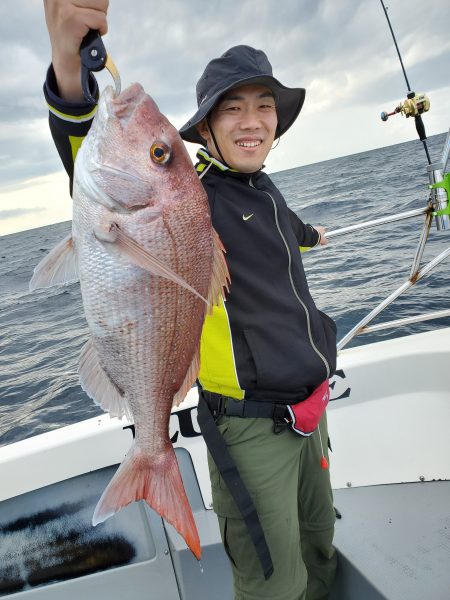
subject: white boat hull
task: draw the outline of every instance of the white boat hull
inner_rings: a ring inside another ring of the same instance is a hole
[[[232,598],[230,570],[222,549],[216,519],[211,509],[211,496],[205,448],[196,419],[197,392],[194,388],[171,417],[170,430],[197,524],[204,553],[201,566],[196,562],[177,533],[143,503],[132,504],[94,530],[90,524],[93,508],[101,492],[132,443],[133,433],[129,423],[104,415],[0,448],[0,567],[0,596],[6,593],[10,599],[33,596],[32,600],[81,597],[112,600],[142,598],[144,588],[148,598],[180,599],[209,598],[211,582],[220,582],[221,598]],[[450,479],[450,437],[447,432],[450,415],[448,364],[450,356],[450,328],[344,350],[339,356],[337,373],[332,381],[332,399],[328,412],[330,437],[332,446],[331,473],[336,496],[346,505],[345,492],[352,488],[396,484]],[[69,570],[82,544],[90,544],[98,565]],[[337,543],[346,560],[350,554],[344,520],[338,524]],[[102,544],[124,552],[116,559],[104,559]],[[446,590],[450,589],[449,577],[446,572],[439,575]],[[358,597],[345,590],[345,600]],[[370,531],[370,516],[362,517]],[[400,599],[407,596],[372,596]],[[54,565],[65,561],[68,569]]]

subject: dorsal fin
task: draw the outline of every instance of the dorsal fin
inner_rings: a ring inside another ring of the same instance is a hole
[[[213,227],[213,263],[211,280],[208,294],[209,312],[211,315],[213,305],[220,305],[220,297],[224,295],[224,290],[229,291],[230,276],[227,264],[225,258],[226,251],[215,229]]]

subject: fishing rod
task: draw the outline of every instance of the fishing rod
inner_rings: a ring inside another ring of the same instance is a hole
[[[413,116],[415,120],[416,129],[420,139],[423,144],[429,165],[431,165],[431,160],[426,140],[427,138],[423,121],[421,115],[430,109],[430,101],[425,93],[416,94],[411,88],[406,72],[397,42],[388,14],[387,9],[383,1],[384,0],[380,0],[382,6],[388,23],[399,59],[408,90],[407,98],[404,102],[399,104],[392,112],[381,112],[381,119],[386,122],[390,116],[400,113],[407,117]]]
[[[430,102],[428,96],[424,93],[415,93],[411,88],[392,26],[388,14],[387,8],[382,0],[380,1],[389,26],[402,69],[408,91],[406,100],[398,105],[391,113],[381,112],[381,119],[386,122],[390,116],[400,113],[407,117],[414,117],[417,132],[423,144],[427,158],[428,164],[427,170],[430,184],[432,205],[434,209],[432,213],[436,220],[436,226],[438,230],[446,230],[450,229],[450,205],[449,201],[450,189],[450,174],[444,174],[449,154],[448,148],[449,144],[448,138],[440,161],[432,164],[426,140],[427,138],[421,115],[430,109]]]
[[[408,279],[386,298],[348,332],[337,344],[338,351],[342,350],[355,336],[365,332],[376,331],[409,323],[414,323],[426,320],[444,317],[450,315],[450,310],[436,311],[427,315],[422,314],[370,326],[369,323],[397,298],[430,273],[433,268],[450,257],[450,246],[425,265],[420,267],[433,218],[434,216],[437,230],[450,230],[450,173],[445,173],[450,154],[450,129],[447,135],[440,161],[432,163],[427,147],[425,129],[422,121],[421,114],[428,111],[430,107],[429,98],[424,94],[416,94],[411,88],[393,30],[383,0],[380,0],[389,25],[405,79],[408,91],[407,100],[390,113],[381,112],[381,119],[386,122],[388,117],[400,113],[407,117],[414,116],[419,137],[423,143],[427,157],[428,163],[427,169],[429,180],[430,197],[426,207],[400,213],[332,231],[327,233],[327,238],[338,236],[400,220],[418,216],[425,215],[425,220]]]

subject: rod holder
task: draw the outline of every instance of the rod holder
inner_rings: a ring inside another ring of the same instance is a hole
[[[435,211],[440,211],[446,209],[448,205],[448,197],[444,188],[434,188],[429,191],[431,191],[431,200]],[[443,181],[444,162],[440,161],[429,165],[428,164],[427,170],[430,186]],[[439,231],[450,230],[450,222],[449,215],[437,215],[435,218],[436,226]]]

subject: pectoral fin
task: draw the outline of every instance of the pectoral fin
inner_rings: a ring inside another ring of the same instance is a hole
[[[72,240],[72,234],[69,234],[56,246],[52,249],[36,267],[29,284],[30,291],[40,288],[50,287],[54,285],[67,283],[78,279],[77,258]]]
[[[112,224],[109,230],[106,232],[102,230],[94,231],[96,237],[104,246],[107,250],[109,244],[113,244],[117,248],[126,256],[131,263],[155,275],[163,277],[185,288],[190,291],[208,304],[208,301],[201,295],[181,277],[159,259],[141,246],[138,242],[120,229],[116,224]]]

